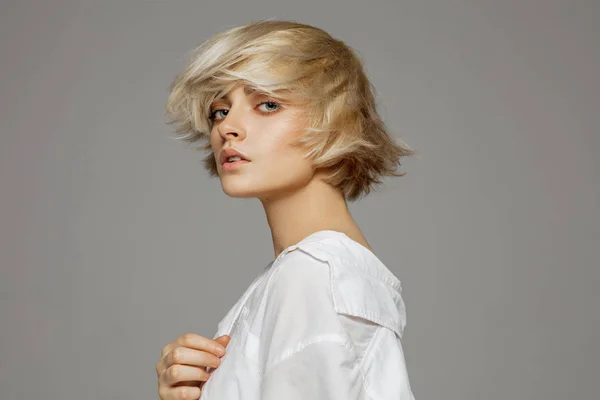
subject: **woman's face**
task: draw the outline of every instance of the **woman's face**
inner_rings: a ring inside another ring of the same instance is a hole
[[[305,125],[301,108],[290,105],[283,105],[259,92],[252,92],[243,85],[232,90],[225,98],[216,100],[211,106],[210,116],[213,121],[213,127],[211,133],[211,145],[217,164],[217,168],[223,190],[228,196],[244,198],[252,197],[267,200],[296,191],[309,183],[314,176],[314,170],[299,148],[292,148],[289,143],[304,133]],[[222,164],[222,154],[226,149],[239,151],[246,160],[228,163],[227,159]]]

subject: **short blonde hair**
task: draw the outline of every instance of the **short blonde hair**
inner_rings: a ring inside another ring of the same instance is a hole
[[[213,37],[192,51],[188,66],[172,81],[166,112],[180,139],[186,142],[207,141],[200,149],[210,150],[210,134],[212,127],[209,117],[211,103],[242,83],[277,99],[305,107],[307,118],[306,133],[291,144],[305,150],[314,167],[328,169],[327,182],[341,190],[346,199],[352,201],[369,193],[375,184],[380,184],[382,176],[404,176],[396,171],[402,157],[417,153],[402,141],[392,139],[376,109],[374,89],[364,71],[359,55],[342,41],[335,39],[319,28],[295,22],[267,20],[236,27]],[[211,176],[217,176],[216,161],[212,151],[203,161]]]

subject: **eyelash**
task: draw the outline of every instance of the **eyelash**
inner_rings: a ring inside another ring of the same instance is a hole
[[[264,113],[270,114],[274,113],[280,110],[282,106],[281,105],[280,103],[273,101],[263,101],[256,106],[259,107],[264,104],[270,104],[278,106],[275,110],[271,111],[267,111]],[[213,122],[215,121],[215,114],[220,111],[229,111],[226,109],[218,109],[214,110],[209,114],[208,119]]]

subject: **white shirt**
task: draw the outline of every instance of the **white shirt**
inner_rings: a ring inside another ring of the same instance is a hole
[[[326,230],[311,234],[298,243],[285,249],[252,283],[219,324],[214,338],[227,334],[231,339],[221,363],[203,387],[201,400],[414,400],[409,382],[401,340],[406,321],[405,306],[401,296],[401,283],[391,271],[368,249],[341,232]]]

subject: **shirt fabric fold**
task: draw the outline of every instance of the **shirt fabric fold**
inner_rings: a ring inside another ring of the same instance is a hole
[[[257,277],[220,322],[214,338],[227,334],[231,339],[221,363],[203,387],[202,400],[291,400],[302,399],[325,400],[380,399],[415,400],[410,387],[401,341],[406,321],[406,310],[401,295],[401,283],[395,275],[369,250],[340,232],[327,230],[313,233],[295,245],[288,247]]]

